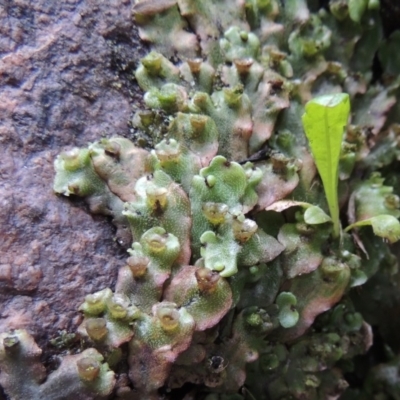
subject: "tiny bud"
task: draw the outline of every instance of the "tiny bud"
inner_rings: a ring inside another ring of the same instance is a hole
[[[225,268],[225,267],[224,263],[220,262],[217,262],[213,265],[213,269],[216,271],[220,272],[224,270]]]
[[[249,165],[249,168],[246,168],[246,177],[248,181],[249,184],[256,184],[260,182],[263,176],[263,172],[258,168],[253,168],[252,165]]]
[[[167,242],[167,235],[161,235],[156,233],[152,233],[148,235],[147,235],[145,239],[145,243],[148,247],[148,250],[153,253],[159,253],[163,252],[166,248]]]
[[[127,307],[127,313],[126,320],[131,321],[133,321],[141,317],[142,314],[140,310],[134,305],[130,305],[132,306]]]
[[[204,130],[207,122],[208,121],[208,117],[204,115],[191,115],[190,118],[190,123],[192,127],[194,135],[194,136],[198,136],[199,134],[203,133]]]
[[[272,46],[268,46],[268,52],[270,56],[274,63],[278,63],[285,59],[286,55],[284,52],[278,50],[276,47]]]
[[[251,275],[257,276],[259,274],[260,270],[261,269],[257,266],[253,266],[249,268],[249,271]]]
[[[199,289],[201,292],[212,293],[217,287],[217,285],[220,279],[220,275],[218,273],[207,268],[200,268],[196,270],[195,275],[198,285]]]
[[[171,331],[176,329],[179,325],[179,313],[175,307],[174,303],[165,303],[167,304],[160,303],[157,307],[155,314],[159,321],[163,330],[166,331]]]
[[[212,188],[215,184],[216,183],[216,179],[214,175],[208,175],[205,179],[206,184],[208,188]]]
[[[90,318],[86,320],[85,325],[86,331],[91,339],[97,341],[104,339],[108,332],[108,329],[106,325],[106,320],[103,318]]]
[[[80,184],[77,182],[73,182],[69,184],[68,183],[67,189],[68,187],[68,192],[75,195],[79,195],[81,191]]]
[[[332,257],[328,257],[324,259],[319,267],[322,273],[324,281],[328,282],[332,282],[336,280],[337,279],[344,268],[344,264]]]
[[[383,182],[384,180],[379,172],[373,172],[370,177],[369,180],[371,184],[371,187],[375,188],[379,188],[383,186]]]
[[[208,221],[212,223],[214,225],[218,225],[224,222],[226,217],[226,215],[228,212],[228,205],[221,203],[207,202],[203,204],[202,209],[203,212]]]
[[[112,141],[107,140],[104,144],[104,149],[106,154],[118,160],[120,156],[121,150],[121,146],[119,143]]]
[[[137,278],[141,277],[146,273],[148,265],[150,261],[148,257],[137,255],[133,255],[127,259],[127,263],[134,277]]]
[[[288,78],[292,78],[294,74],[293,68],[289,61],[287,60],[282,60],[279,65],[279,71],[284,77]]]
[[[344,320],[349,327],[352,328],[353,331],[356,331],[360,329],[363,323],[363,318],[361,314],[357,312],[353,313],[346,313],[344,316]]]
[[[239,86],[232,88],[224,88],[223,91],[224,99],[227,104],[230,108],[236,107],[240,104],[242,97],[243,92],[243,88],[240,84]]]
[[[78,148],[77,148],[72,149],[72,150],[61,153],[60,157],[64,162],[64,167],[66,170],[71,172],[76,170],[80,168],[81,167],[80,152]]]
[[[309,375],[306,375],[305,384],[305,386],[313,388],[315,388],[319,387],[321,383],[319,378],[316,376],[311,374],[307,374]]]
[[[105,304],[104,293],[100,292],[90,294],[85,297],[85,302],[82,306],[83,311],[87,313],[97,315],[101,313],[105,310]]]
[[[388,194],[390,195],[386,195],[385,198],[384,203],[387,208],[391,210],[395,210],[399,208],[400,204],[400,200],[398,196],[393,194]]]
[[[165,89],[161,91],[160,91],[158,95],[158,99],[163,109],[171,109],[175,108],[178,102],[178,96],[177,92],[171,89]]]
[[[247,41],[248,39],[248,32],[244,31],[241,31],[240,33],[240,37],[242,41]]]
[[[347,259],[348,258],[353,254],[351,253],[347,250],[342,250],[341,255],[342,257]]]
[[[247,328],[254,332],[264,333],[273,329],[273,324],[269,315],[265,310],[257,307],[250,307],[245,311],[243,315],[245,324],[247,325]]]
[[[241,75],[246,75],[249,73],[250,69],[254,62],[255,61],[251,58],[246,58],[242,59],[235,59],[234,62],[236,68],[240,76]]]
[[[263,322],[262,318],[261,317],[258,313],[253,313],[246,317],[246,323],[253,327],[257,327],[261,325]]]
[[[218,374],[225,370],[226,366],[226,365],[224,362],[224,358],[220,356],[213,356],[208,359],[208,366],[210,370],[211,370],[213,374]]]
[[[187,62],[191,71],[193,75],[198,74],[200,71],[201,65],[203,61],[201,58],[197,58],[193,59],[188,59]]]
[[[127,296],[122,294],[115,294],[108,300],[107,305],[108,309],[112,317],[116,319],[123,319],[126,317],[127,313],[127,309],[130,303],[130,302]]]
[[[179,158],[181,154],[180,146],[178,142],[177,141],[173,139],[168,139],[170,140],[164,140],[155,146],[155,151],[158,159],[160,160],[161,164],[168,162],[174,161],[178,161]]]
[[[274,172],[279,173],[280,173],[284,172],[287,167],[290,160],[284,155],[281,153],[277,153],[272,155],[270,159],[273,167]]]
[[[3,339],[3,345],[6,352],[11,352],[18,348],[20,342],[18,337],[16,336],[8,336]]]
[[[254,235],[258,228],[258,226],[255,221],[248,219],[244,219],[244,221],[240,221],[238,218],[234,218],[233,221],[233,232],[236,240],[240,242],[241,243],[243,243],[247,241]]]
[[[208,100],[209,98],[207,94],[203,92],[196,92],[192,100],[195,106],[199,107],[202,110],[207,108]]]
[[[150,126],[154,121],[154,115],[153,111],[145,110],[140,112],[139,111],[139,116],[141,124],[145,127],[145,128]]]
[[[296,223],[296,229],[298,232],[299,233],[304,236],[309,236],[315,232],[315,228],[312,226],[305,223],[299,222],[300,223]]]
[[[154,52],[150,52],[148,55],[141,60],[142,65],[143,65],[149,74],[155,76],[159,74],[161,70],[162,60],[162,55],[158,53]]]
[[[147,201],[148,206],[152,209],[155,210],[163,209],[166,207],[167,203],[167,195],[168,191],[166,188],[158,187],[153,184],[150,183],[146,189]]]
[[[82,380],[90,382],[94,381],[98,376],[100,372],[100,368],[101,364],[96,360],[90,357],[82,357],[84,358],[80,358],[77,362],[77,367],[79,376]]]

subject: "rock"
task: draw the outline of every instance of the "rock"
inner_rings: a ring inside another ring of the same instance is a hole
[[[134,101],[139,101],[135,94],[137,86],[130,77],[136,62],[144,53],[131,18],[131,0],[111,0],[103,3],[92,0],[69,0],[65,2],[17,0],[0,5],[0,268],[0,332],[20,328],[26,329],[33,334],[45,353],[50,339],[58,335],[59,330],[75,331],[79,321],[77,310],[85,295],[113,285],[126,251],[111,239],[114,230],[106,219],[91,216],[83,204],[76,200],[71,208],[71,202],[55,195],[52,190],[54,176],[53,161],[60,150],[84,145],[101,137],[113,135],[129,136],[128,122]]]

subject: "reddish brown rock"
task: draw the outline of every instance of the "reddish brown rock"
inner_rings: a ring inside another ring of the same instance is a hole
[[[129,136],[128,122],[132,107],[139,98],[135,84],[130,77],[137,61],[143,54],[131,17],[131,0],[111,0],[104,3],[92,0],[69,0],[58,2],[47,0],[13,0],[0,4],[0,302],[0,332],[16,328],[24,328],[34,335],[41,347],[49,346],[49,339],[57,335],[58,330],[74,331],[79,322],[78,307],[86,294],[114,285],[117,272],[126,253],[113,239],[113,229],[106,219],[90,215],[82,203],[58,197],[52,191],[54,158],[61,150],[74,146],[82,146],[103,136],[119,135]]]

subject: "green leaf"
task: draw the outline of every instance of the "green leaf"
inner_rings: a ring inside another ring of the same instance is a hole
[[[366,226],[371,225],[373,230],[376,235],[388,239],[392,244],[400,239],[400,222],[394,217],[390,215],[380,215],[367,219],[356,222],[346,227],[345,232],[356,227]]]
[[[311,225],[315,225],[320,224],[327,222],[332,222],[332,219],[319,207],[306,202],[297,201],[293,200],[283,200],[275,202],[266,208],[267,211],[271,211],[282,212],[288,208],[297,206],[305,208],[304,216],[304,220],[307,224]]]
[[[351,274],[350,283],[350,287],[355,287],[363,285],[368,279],[368,276],[364,273],[366,272],[359,270],[361,269],[354,269],[356,270],[352,270]]]
[[[278,317],[280,324],[283,328],[290,328],[297,324],[299,318],[299,314],[295,307],[297,303],[297,300],[295,295],[289,292],[281,292],[277,298],[276,303],[279,308],[279,312]]]
[[[359,23],[360,22],[363,15],[367,9],[368,5],[368,0],[349,0],[348,6],[349,10],[349,15],[351,19],[355,22]]]
[[[305,107],[305,113],[302,118],[302,121],[317,168],[322,180],[330,212],[334,227],[334,236],[338,237],[340,232],[339,209],[337,192],[338,180],[338,168],[343,134],[348,118],[350,111],[350,103],[348,94],[344,93],[326,95],[318,97],[308,102]]]
[[[311,205],[313,206],[308,207],[305,212],[304,215],[304,220],[307,224],[311,225],[315,225],[320,224],[327,222],[332,221],[331,219],[320,207]]]

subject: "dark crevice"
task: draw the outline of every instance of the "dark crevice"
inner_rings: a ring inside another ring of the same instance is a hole
[[[375,84],[377,82],[382,78],[383,70],[382,66],[379,59],[378,54],[375,54],[372,64],[372,72],[373,76],[372,77],[371,84]]]
[[[164,388],[160,390],[160,394],[166,396],[171,399],[178,400],[182,400],[198,386],[192,383],[186,383],[181,387],[176,389],[172,389],[172,390]]]
[[[383,339],[377,327],[372,327],[373,331],[373,337],[374,339],[373,344],[366,354],[356,356],[353,360],[355,367],[353,372],[349,372],[344,374],[345,379],[350,384],[351,389],[362,388],[365,382],[367,374],[375,365],[389,361],[386,356],[385,351],[385,344]]]
[[[380,10],[385,37],[389,37],[395,30],[400,30],[400,2],[397,0],[380,0],[381,9]]]

